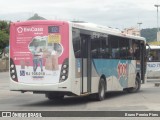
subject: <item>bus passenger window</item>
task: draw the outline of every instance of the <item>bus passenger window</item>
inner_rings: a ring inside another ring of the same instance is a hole
[[[102,49],[101,53],[103,58],[108,58],[109,60],[110,56],[109,51],[108,41],[108,37],[102,37],[101,41],[102,39],[101,43],[102,41]]]
[[[96,38],[92,38],[91,43],[91,52],[92,58],[99,58],[99,54],[100,50],[99,51],[100,45],[100,40],[99,42],[98,38],[94,37]]]
[[[118,37],[114,36],[109,36],[109,41],[111,45],[111,58],[114,59],[119,59],[119,41]]]
[[[135,60],[140,60],[140,42],[138,41],[134,41],[133,45],[132,49],[133,47],[133,55]]]
[[[78,30],[76,30],[72,32],[73,36],[73,45],[74,53],[76,58],[81,58],[81,47],[80,38],[80,34]]]

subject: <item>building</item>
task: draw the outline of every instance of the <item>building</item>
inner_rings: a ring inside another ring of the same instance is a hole
[[[126,28],[122,31],[124,32],[122,33],[129,34],[137,36],[142,36],[140,34],[140,30],[136,28],[132,27],[130,28]]]

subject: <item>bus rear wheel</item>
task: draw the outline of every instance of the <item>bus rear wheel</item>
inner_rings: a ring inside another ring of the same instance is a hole
[[[99,82],[98,91],[97,96],[96,94],[96,99],[99,101],[101,101],[105,99],[105,95],[106,87],[105,81],[102,77]]]
[[[126,88],[125,91],[127,91],[129,93],[134,93],[139,91],[141,86],[140,76],[139,78],[139,76],[136,76],[135,87],[130,88]]]

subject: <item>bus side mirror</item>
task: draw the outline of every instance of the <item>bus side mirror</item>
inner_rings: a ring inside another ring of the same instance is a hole
[[[149,59],[150,55],[150,51],[151,49],[149,45],[149,44],[146,43],[146,58]]]

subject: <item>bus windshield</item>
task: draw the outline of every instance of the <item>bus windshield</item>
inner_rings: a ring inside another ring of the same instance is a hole
[[[155,46],[151,46],[151,48],[148,60],[150,62],[154,61],[154,62],[158,61],[156,62],[160,62],[160,47],[157,46],[153,47]]]

